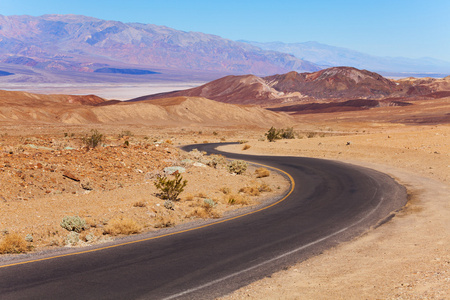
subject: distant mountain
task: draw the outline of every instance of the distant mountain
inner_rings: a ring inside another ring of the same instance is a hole
[[[392,81],[376,73],[349,67],[334,67],[311,73],[303,73],[291,72],[284,74],[262,77],[252,75],[234,76],[227,76],[213,81],[201,86],[186,90],[145,96],[130,100],[131,101],[139,101],[181,96],[202,97],[221,102],[237,104],[255,104],[265,106],[284,104],[297,102],[310,103],[319,100],[326,102],[340,102],[351,99],[385,99],[399,97],[409,97],[422,96],[439,91],[447,90],[450,82],[450,77],[439,80],[433,79]]]
[[[365,69],[378,72],[417,73],[437,73],[450,74],[450,62],[429,58],[412,59],[401,57],[381,57],[369,55],[364,53],[344,48],[332,46],[315,42],[293,43],[272,42],[268,43],[263,43],[248,41],[241,41],[265,50],[277,51],[291,54],[297,57],[314,63],[323,67],[342,66],[349,66],[361,69]]]
[[[249,73],[266,75],[294,70],[299,71],[315,71],[321,69],[314,64],[284,53],[264,50],[248,44],[224,39],[218,36],[195,32],[185,32],[162,26],[136,23],[124,23],[116,21],[108,21],[79,15],[46,15],[38,17],[28,16],[0,16],[0,62],[47,70],[64,71],[92,72],[100,68],[134,69],[138,66],[144,68],[215,71],[224,73],[239,74]]]

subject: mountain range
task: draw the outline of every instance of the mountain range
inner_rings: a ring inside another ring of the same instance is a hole
[[[450,74],[450,62],[431,58],[424,58],[414,59],[402,57],[383,57],[371,55],[345,48],[332,46],[315,42],[293,43],[272,42],[264,43],[249,41],[241,41],[265,50],[275,51],[292,54],[298,58],[306,60],[325,68],[336,66],[349,66],[361,69],[365,69],[377,72],[386,73],[420,73],[428,73],[422,75],[433,75],[429,73],[436,73]]]
[[[2,83],[43,83],[58,82],[62,83],[109,82],[139,82],[177,80],[193,80],[205,82],[228,75],[254,74],[260,76],[286,73],[291,71],[302,72],[315,72],[331,66],[348,66],[382,72],[428,72],[450,73],[450,63],[433,59],[386,58],[373,56],[347,49],[312,42],[291,44],[233,41],[213,35],[196,32],[186,32],[158,25],[103,20],[79,15],[7,16],[0,15],[0,77]]]
[[[106,68],[144,69],[150,72],[152,68],[160,69],[213,71],[234,74],[252,73],[257,74],[271,74],[293,70],[302,71],[315,71],[321,69],[314,64],[297,58],[289,54],[264,50],[248,44],[225,39],[218,36],[195,32],[185,32],[162,26],[136,23],[124,23],[116,21],[109,21],[78,15],[44,15],[39,17],[27,16],[0,16],[0,62],[11,65],[19,65],[48,70],[63,71],[93,72],[99,69]]]

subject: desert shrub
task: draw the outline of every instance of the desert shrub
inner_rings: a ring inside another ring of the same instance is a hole
[[[272,190],[269,185],[268,185],[264,183],[263,183],[258,187],[260,188],[258,188],[261,193],[264,192],[271,192]]]
[[[248,203],[248,198],[243,195],[239,194],[230,194],[225,196],[225,200],[228,204],[233,205],[247,205]]]
[[[262,167],[257,169],[256,168],[255,173],[257,178],[261,178],[270,176],[270,173],[268,169]]]
[[[80,238],[79,239],[80,234],[74,231],[71,231],[67,236],[65,239],[65,245],[72,246],[74,246],[79,242]]]
[[[208,208],[213,208],[218,204],[212,200],[213,199],[206,198],[208,199],[204,199],[204,206]]]
[[[210,155],[208,160],[206,163],[208,166],[216,168],[221,165],[225,165],[227,162],[226,158],[224,156],[220,155],[216,155],[212,154],[214,155]]]
[[[283,139],[293,139],[295,138],[295,134],[293,128],[294,127],[289,127],[291,128],[282,129],[280,133],[280,137]]]
[[[115,236],[121,234],[126,235],[139,233],[142,229],[142,227],[135,221],[131,219],[127,218],[123,218],[119,219],[114,219],[109,221],[107,225],[104,229],[104,234],[109,234]]]
[[[158,216],[154,225],[154,228],[166,228],[175,226],[175,223],[173,219],[169,216]]]
[[[260,195],[259,187],[255,186],[247,186],[240,189],[239,192],[242,193],[252,196],[256,196]]]
[[[94,148],[98,146],[103,140],[104,139],[103,134],[100,133],[96,130],[91,130],[91,134],[86,136],[82,138],[83,143],[89,148]]]
[[[184,191],[184,189],[187,184],[187,180],[183,180],[182,176],[178,173],[174,174],[174,179],[170,180],[166,177],[158,177],[158,178],[154,183],[157,189],[161,192],[159,196],[163,199],[172,200],[172,201],[176,201],[180,193]]]
[[[307,138],[312,138],[316,136],[316,133],[314,132],[307,132],[306,135]]]
[[[244,144],[248,142],[247,140],[239,140],[238,143],[240,144]]]
[[[117,136],[120,138],[122,138],[126,136],[129,137],[133,136],[133,133],[129,130],[124,130]]]
[[[145,207],[147,206],[146,202],[142,201],[137,201],[139,202],[135,202],[133,205],[133,207]]]
[[[239,175],[244,173],[247,169],[248,165],[247,162],[240,160],[233,160],[228,163],[227,168],[230,173],[234,173]]]
[[[243,150],[249,150],[247,149],[251,148],[251,146],[247,144],[245,144],[242,149]]]
[[[87,226],[86,221],[78,216],[67,216],[65,217],[64,217],[60,224],[61,227],[69,231],[73,231],[79,233],[87,228]]]
[[[174,205],[173,201],[169,200],[166,200],[164,203],[164,207],[169,210],[174,210]]]
[[[197,207],[199,208],[195,208],[189,215],[187,215],[188,218],[192,218],[194,217],[206,219],[207,218],[210,216],[208,210],[203,207]]]
[[[270,143],[278,139],[280,139],[280,131],[272,126],[265,135]]]
[[[15,233],[10,233],[12,234],[7,234],[0,243],[0,254],[5,254],[10,253],[10,254],[27,252],[30,248],[29,244],[20,235]]]

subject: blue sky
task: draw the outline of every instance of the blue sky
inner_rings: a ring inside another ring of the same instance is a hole
[[[147,23],[166,26],[185,31],[198,31],[217,35],[234,40],[242,39],[263,42],[275,41],[290,42],[298,42],[315,41],[335,46],[344,47],[379,56],[401,56],[413,58],[430,57],[450,61],[450,0],[357,0],[325,0],[292,1],[286,0],[236,1],[192,0],[188,1],[170,0],[107,0],[74,0],[70,1],[58,0],[0,0],[0,14],[7,15],[80,14],[110,20]]]

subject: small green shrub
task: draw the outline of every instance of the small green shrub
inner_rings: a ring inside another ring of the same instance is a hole
[[[91,130],[91,134],[86,136],[82,138],[83,143],[89,148],[94,148],[96,147],[103,142],[104,136],[103,138],[103,134],[100,133],[96,130]]]
[[[61,227],[69,231],[73,231],[79,233],[87,228],[87,226],[86,221],[78,216],[67,216],[65,217],[64,217],[60,224]]]
[[[294,127],[289,127],[291,128],[282,129],[280,135],[282,139],[293,139],[295,138],[295,134],[293,128]]]
[[[204,205],[207,207],[212,208],[216,206],[218,204],[216,203],[211,199],[207,199],[209,198],[205,199],[204,200]]]
[[[164,203],[164,207],[169,210],[174,210],[174,205],[173,201],[169,200],[166,200]]]
[[[171,180],[164,176],[165,177],[158,177],[158,178],[154,183],[157,189],[161,192],[159,196],[163,199],[172,200],[172,201],[176,201],[180,193],[184,191],[184,189],[187,184],[187,180],[183,180],[182,176],[178,173],[176,173],[173,180]]]
[[[214,154],[209,156],[207,161],[206,162],[206,163],[208,166],[216,168],[221,165],[225,165],[227,162],[226,158],[225,157],[221,155],[216,155]]]
[[[265,135],[270,143],[276,140],[281,138],[280,135],[280,131],[272,126]]]
[[[234,173],[239,175],[244,173],[247,169],[248,165],[247,162],[240,160],[233,160],[228,163],[227,168],[230,173]]]

